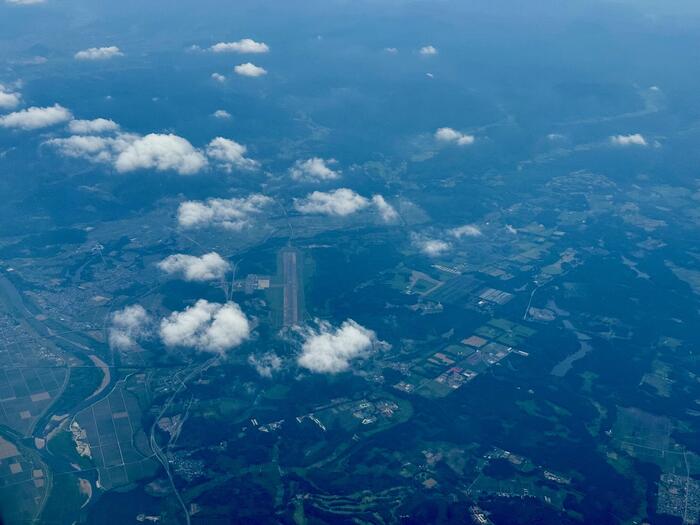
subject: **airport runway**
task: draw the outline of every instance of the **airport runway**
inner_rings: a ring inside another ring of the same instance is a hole
[[[299,324],[299,306],[298,302],[299,290],[297,263],[297,252],[290,250],[283,252],[282,256],[283,260],[283,279],[284,283],[283,296],[283,325],[287,327]]]

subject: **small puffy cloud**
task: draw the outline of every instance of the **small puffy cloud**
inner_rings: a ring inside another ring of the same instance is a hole
[[[611,142],[615,145],[620,146],[649,146],[646,140],[641,134],[637,133],[636,134],[622,135],[617,135],[610,137]]]
[[[17,107],[21,102],[21,94],[11,91],[1,84],[0,85],[0,109],[4,110],[9,109],[13,109]]]
[[[290,170],[290,175],[294,180],[312,182],[318,182],[339,179],[340,173],[330,168],[329,165],[337,164],[336,159],[330,159],[326,160],[316,157],[303,160],[298,160]]]
[[[86,135],[77,134],[66,138],[49,139],[46,143],[56,148],[62,154],[69,157],[84,158],[92,162],[112,164],[117,171],[122,173],[142,169],[149,169],[159,171],[174,171],[182,175],[191,175],[197,173],[207,167],[209,163],[207,156],[213,160],[218,166],[229,171],[234,167],[249,169],[257,167],[257,162],[244,157],[245,147],[233,141],[219,137],[211,141],[204,152],[196,148],[184,138],[171,134],[151,134],[144,136],[127,133],[117,133],[112,136]],[[90,121],[72,121],[69,126],[73,132],[85,131],[94,133],[111,130],[116,124],[103,118]]]
[[[398,53],[398,49],[394,47],[386,47],[385,49],[384,47],[384,52],[388,53],[393,55]]]
[[[250,337],[250,322],[237,303],[231,302],[225,304],[213,303],[200,299],[193,305],[180,312],[174,312],[168,317],[161,320],[160,329],[160,335],[164,344],[169,347],[187,347],[210,353],[223,354],[227,351],[238,346]]]
[[[270,352],[259,356],[254,355],[250,355],[248,359],[248,363],[255,368],[255,369],[260,376],[268,378],[272,377],[273,373],[281,369],[282,363],[281,358],[274,353]]]
[[[246,170],[254,169],[258,167],[258,162],[252,159],[244,157],[248,147],[231,140],[220,137],[217,137],[210,142],[206,149],[206,153],[209,158],[216,162],[216,165],[228,172],[230,172],[235,168]]]
[[[223,75],[219,73],[212,73],[211,78],[215,81],[220,83],[224,83],[226,81],[226,77]]]
[[[0,118],[0,126],[7,128],[15,128],[25,130],[31,130],[43,128],[51,126],[71,120],[72,116],[71,111],[56,103],[54,106],[44,107],[32,107],[5,115]]]
[[[201,282],[219,279],[223,278],[230,268],[229,263],[225,260],[216,252],[210,252],[200,257],[183,254],[177,254],[166,257],[165,259],[158,263],[158,267],[167,274],[174,275],[180,275],[184,280],[189,281]]]
[[[295,200],[295,208],[300,212],[306,214],[322,214],[334,216],[346,216],[352,214],[369,206],[370,202],[368,199],[347,188],[341,188],[330,192],[323,192],[315,191],[310,194],[304,199]]]
[[[478,237],[482,235],[481,230],[477,227],[473,225],[466,225],[454,228],[449,230],[449,234],[455,238],[460,239],[463,237]]]
[[[229,119],[232,117],[230,113],[228,111],[221,109],[215,111],[212,115],[214,117],[220,119]]]
[[[239,231],[249,224],[251,216],[261,212],[263,208],[272,202],[271,198],[261,194],[254,194],[244,198],[220,199],[213,198],[203,201],[186,201],[180,204],[178,211],[178,222],[181,227],[189,229],[206,227],[210,226]]]
[[[414,233],[411,237],[411,241],[413,246],[429,257],[437,257],[443,255],[451,249],[450,243],[439,239],[436,239]]]
[[[78,158],[85,158],[94,162],[108,162],[112,159],[111,146],[111,139],[95,136],[83,136],[77,135],[73,137],[52,139],[46,143],[55,147],[63,156]]]
[[[210,47],[210,50],[215,53],[227,53],[254,54],[269,53],[269,46],[262,42],[257,42],[249,38],[246,38],[235,42],[220,42]]]
[[[117,155],[141,137],[135,134],[120,133],[113,137],[109,137],[90,135],[75,135],[65,138],[57,138],[49,140],[45,143],[56,148],[60,154],[69,157],[86,159],[92,162],[101,163],[113,163]]]
[[[123,56],[123,54],[117,46],[109,46],[105,47],[95,47],[79,51],[73,56],[77,60],[94,61],[110,59],[119,56]]]
[[[99,118],[91,120],[73,120],[69,122],[68,127],[70,132],[77,135],[85,135],[105,133],[115,132],[119,129],[119,125],[110,119]]]
[[[372,197],[372,202],[377,209],[384,222],[389,223],[395,222],[399,217],[398,213],[395,208],[388,203],[386,201],[382,195],[377,194]]]
[[[466,145],[470,145],[474,143],[475,139],[474,135],[467,135],[448,127],[444,127],[438,129],[435,133],[435,139],[441,142],[451,143],[455,143],[461,146]]]
[[[252,63],[248,62],[248,63],[241,64],[234,67],[234,72],[239,75],[247,77],[259,77],[267,74],[267,72],[264,68],[257,66]]]
[[[430,239],[426,239],[421,242],[420,247],[423,253],[431,257],[436,257],[441,255],[450,250],[451,247],[449,243],[441,240]]]
[[[376,340],[376,336],[374,332],[360,325],[351,319],[348,319],[337,328],[326,322],[320,322],[318,329],[308,329],[304,334],[304,341],[302,345],[302,352],[297,361],[300,366],[316,373],[334,374],[346,371],[350,368],[351,361],[368,356],[372,349]]]
[[[124,308],[113,313],[111,317],[111,325],[109,331],[109,343],[111,348],[122,349],[127,349],[135,346],[138,340],[148,336],[150,332],[150,328],[152,320],[145,310],[141,305],[132,305]]]
[[[424,56],[431,56],[439,54],[437,48],[431,45],[428,45],[421,48],[420,47],[419,53]]]
[[[115,161],[115,168],[120,172],[128,172],[140,169],[154,169],[158,171],[175,171],[182,175],[189,175],[197,173],[207,165],[207,158],[187,140],[174,134],[152,134],[137,139],[120,152]]]

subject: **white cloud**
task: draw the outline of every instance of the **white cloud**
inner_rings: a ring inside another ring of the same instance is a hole
[[[45,3],[46,0],[5,0],[7,4],[16,5],[35,5]]]
[[[166,257],[165,259],[158,263],[158,267],[168,274],[174,274],[181,275],[184,280],[191,281],[201,282],[225,278],[224,277],[230,268],[229,263],[225,260],[216,252],[210,252],[200,257],[183,254],[177,254]]]
[[[46,107],[32,107],[5,115],[0,118],[0,126],[8,128],[17,128],[25,130],[32,130],[51,126],[68,121],[72,118],[72,112],[56,103],[54,106]]]
[[[138,340],[148,336],[150,332],[151,319],[145,310],[141,305],[132,305],[124,308],[113,313],[111,317],[111,325],[109,331],[109,343],[111,348],[122,349],[127,349],[133,347]]]
[[[297,361],[300,366],[316,373],[326,373],[333,374],[346,371],[350,368],[351,360],[368,356],[377,338],[374,332],[360,325],[351,319],[347,319],[340,327],[336,328],[326,322],[320,322],[318,330],[308,329],[304,334],[304,341],[302,347],[302,352]]]
[[[160,329],[161,338],[167,347],[187,347],[194,348],[200,351],[221,354],[239,345],[249,338],[251,329],[249,321],[238,304],[231,302],[225,304],[213,303],[200,299],[193,305],[180,312],[174,312],[168,317],[161,320]]]
[[[477,227],[473,225],[464,225],[464,226],[453,228],[449,230],[449,234],[458,239],[460,239],[463,237],[477,237],[482,235],[481,230]]]
[[[456,143],[461,146],[466,145],[470,145],[474,143],[475,137],[471,135],[464,134],[448,127],[444,127],[438,129],[435,133],[435,139],[442,142]]]
[[[153,133],[143,136],[136,134],[118,132],[111,136],[99,136],[94,133],[117,131],[119,126],[112,121],[103,119],[75,120],[69,123],[69,129],[76,134],[70,137],[49,139],[46,143],[56,148],[62,154],[69,157],[84,158],[92,162],[112,164],[117,172],[128,172],[140,169],[163,171],[171,170],[183,175],[195,174],[208,167],[210,158],[216,167],[230,172],[233,168],[244,169],[254,169],[259,166],[258,162],[245,156],[247,148],[237,142],[220,137],[215,138],[203,149],[196,148],[184,138],[173,134],[157,134]]]
[[[389,54],[396,54],[398,53],[398,49],[394,47],[388,47],[384,48],[384,51]]]
[[[616,145],[621,146],[647,146],[648,144],[645,138],[641,134],[637,133],[636,134],[622,135],[617,135],[610,137],[611,142]]]
[[[102,118],[98,118],[91,120],[73,120],[69,122],[68,127],[71,133],[79,135],[84,135],[106,133],[117,131],[120,128],[118,124],[111,120]]]
[[[341,188],[330,192],[323,192],[315,191],[308,195],[305,199],[295,200],[295,208],[300,212],[306,214],[322,214],[336,216],[346,216],[352,214],[369,206],[369,201],[364,197],[347,188]]]
[[[330,168],[329,165],[337,164],[336,159],[330,159],[326,160],[316,157],[305,160],[298,160],[290,170],[290,175],[294,180],[312,182],[318,182],[339,179],[340,173]]]
[[[228,111],[221,109],[215,111],[212,115],[216,118],[221,119],[229,119],[232,117],[230,113]]]
[[[186,201],[180,204],[178,211],[178,224],[184,228],[200,228],[210,226],[239,231],[248,225],[251,216],[261,212],[262,208],[272,202],[271,198],[261,194],[254,194],[244,198],[219,199],[214,198],[203,201]]]
[[[119,133],[113,137],[108,137],[89,135],[76,135],[65,138],[57,138],[49,140],[46,143],[56,148],[62,155],[77,158],[83,158],[95,163],[113,163],[117,155],[124,150],[135,141],[139,139],[139,135],[124,133]]]
[[[377,194],[372,197],[372,203],[376,206],[377,210],[382,218],[383,222],[390,223],[395,222],[399,217],[398,213],[393,206],[386,202],[386,201],[382,195]]]
[[[47,144],[57,148],[60,153],[66,156],[86,159],[92,162],[111,164],[119,172],[123,173],[141,169],[164,171],[172,170],[182,175],[191,175],[199,172],[208,166],[208,160],[204,153],[190,144],[186,139],[172,134],[150,134],[145,136],[129,133],[117,133],[113,136],[76,135],[48,140]],[[248,159],[235,157],[229,143],[225,143],[221,148],[214,147],[212,154],[220,157],[212,157],[226,165],[234,160],[238,160],[243,166],[255,162]],[[104,118],[93,121],[72,121],[71,125],[78,123],[76,127],[88,131],[89,127],[108,129],[112,121],[106,121],[107,124],[98,122]],[[216,138],[207,149],[219,143]]]
[[[254,355],[250,355],[248,359],[248,363],[255,368],[258,374],[263,377],[270,378],[273,373],[281,369],[282,363],[282,359],[273,352],[269,352],[258,356]]]
[[[421,48],[420,47],[419,53],[424,56],[428,56],[437,55],[438,53],[438,49],[431,45],[429,45]]]
[[[73,56],[77,60],[86,60],[90,61],[105,60],[119,56],[123,56],[123,54],[117,46],[110,46],[106,47],[95,47],[79,51]]]
[[[108,162],[112,159],[111,146],[112,138],[106,138],[95,136],[83,136],[78,135],[65,138],[50,139],[47,143],[57,148],[62,155],[77,158],[85,158],[95,162]]]
[[[7,90],[1,83],[0,85],[0,109],[14,109],[20,104],[21,100],[21,94]]]
[[[442,255],[451,249],[451,245],[448,242],[438,239],[431,238],[426,236],[413,233],[411,237],[412,244],[424,254],[430,257],[437,257]]]
[[[234,67],[234,72],[241,76],[252,77],[259,77],[267,74],[267,72],[264,68],[260,67],[249,62],[247,63],[241,64]]]
[[[226,77],[223,75],[219,73],[212,73],[211,78],[217,82],[222,83],[223,83],[226,81]]]
[[[115,168],[120,172],[128,172],[140,169],[154,169],[158,171],[165,171],[172,170],[182,175],[189,175],[197,173],[207,165],[207,160],[205,156],[185,139],[173,134],[152,134],[137,139],[120,152],[115,161]]]
[[[206,153],[210,159],[214,160],[218,166],[230,173],[234,167],[239,169],[248,170],[254,169],[258,167],[258,162],[244,156],[247,150],[246,146],[240,144],[232,140],[226,139],[221,137],[217,137],[210,142],[206,149]]]
[[[210,47],[210,50],[215,53],[228,53],[230,52],[242,54],[254,54],[269,53],[269,46],[262,42],[257,42],[249,38],[246,38],[235,42],[220,42]]]

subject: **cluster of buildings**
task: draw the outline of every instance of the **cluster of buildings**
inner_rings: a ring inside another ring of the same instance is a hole
[[[684,524],[694,524],[700,522],[700,482],[688,476],[683,476],[670,473],[665,473],[661,475],[658,487],[657,508],[657,513],[675,516],[682,518]]]
[[[189,482],[205,476],[204,463],[202,460],[194,459],[190,458],[187,453],[174,453],[168,452],[168,461],[176,474],[181,478]]]
[[[399,407],[397,403],[387,400],[383,400],[372,402],[365,400],[361,400],[353,410],[353,417],[359,419],[363,425],[368,425],[376,422],[379,416],[383,416],[387,418],[391,418]]]

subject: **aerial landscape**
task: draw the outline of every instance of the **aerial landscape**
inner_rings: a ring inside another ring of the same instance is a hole
[[[176,1],[0,0],[0,524],[156,524],[169,525],[268,524],[691,525],[700,523],[700,62],[700,3],[695,1],[609,0],[304,0],[182,0]]]

